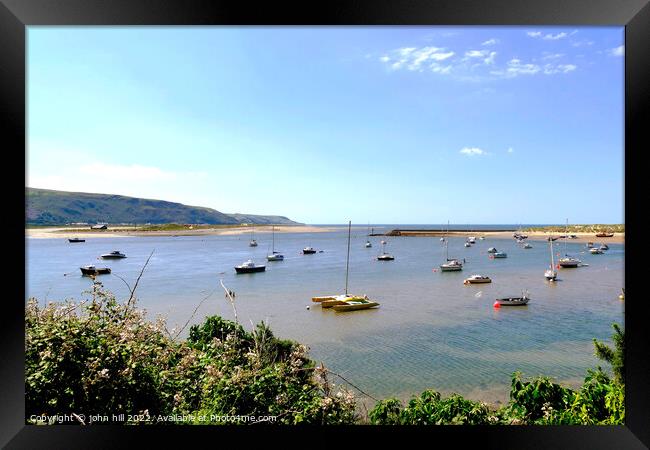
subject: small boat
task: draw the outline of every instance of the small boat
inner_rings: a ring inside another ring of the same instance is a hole
[[[600,232],[596,234],[596,237],[613,237],[614,235],[614,233],[612,233]]]
[[[502,298],[496,299],[494,306],[512,306],[525,305],[529,302],[530,298],[528,294],[524,294],[520,297],[516,297]]]
[[[310,247],[305,247],[303,250],[303,254],[312,254],[316,253],[316,250],[314,248]]]
[[[507,258],[507,253],[503,252],[497,252],[493,254],[493,258]]]
[[[272,241],[272,253],[267,255],[267,260],[270,261],[283,261],[284,259],[284,255],[274,250],[274,226],[272,229],[273,236]]]
[[[555,241],[559,238],[557,237],[548,237],[547,240],[550,241]]]
[[[85,242],[85,239],[75,238],[70,238],[67,240],[71,243],[74,243]]]
[[[587,248],[593,248],[594,245],[593,242],[588,242],[586,245]]]
[[[450,271],[461,271],[463,266],[461,262],[455,259],[451,259],[446,263],[444,263],[439,266],[441,270],[441,272]]]
[[[254,225],[251,230],[251,239],[249,243],[249,246],[252,247],[257,247],[258,245],[257,241],[254,238]]]
[[[559,259],[558,263],[560,267],[565,268],[577,268],[580,264],[581,266],[581,262],[579,259],[565,255],[565,257]]]
[[[467,239],[467,242],[471,244],[475,244],[476,240],[477,239],[473,236],[469,236]]]
[[[559,259],[558,263],[560,267],[565,268],[576,268],[581,265],[581,261],[577,258],[571,257],[567,254],[567,245],[565,239],[564,251],[565,249],[565,257]],[[566,228],[568,234],[568,218]]]
[[[570,236],[569,234],[569,239],[576,239],[578,238],[577,235],[573,234],[571,234]]]
[[[485,238],[486,237],[483,236],[479,237],[479,240],[484,240]]]
[[[473,275],[468,278],[464,280],[464,284],[475,284],[490,283],[493,281],[487,276],[477,275]]]
[[[600,247],[599,246],[600,250],[607,250],[610,248],[605,244],[603,243]]]
[[[467,242],[463,245],[466,247],[471,247],[471,244],[468,242]]]
[[[345,294],[340,295],[330,296],[312,297],[312,302],[319,302],[322,308],[333,308],[337,311],[349,311],[361,309],[365,309],[379,306],[379,303],[370,301],[366,295],[361,296],[348,294],[349,257],[351,234],[351,221],[349,222],[348,237],[348,241],[346,265]]]
[[[86,265],[88,266],[84,266],[80,267],[80,268],[82,275],[90,276],[91,275],[110,274],[112,269],[104,267],[102,268],[98,268],[93,265]]]
[[[490,248],[486,251],[489,253],[497,253],[497,249],[493,247]]]
[[[322,308],[330,308],[338,305],[342,305],[349,301],[359,301],[368,298],[364,296],[359,296],[344,294],[341,295],[339,295],[320,301],[320,303]]]
[[[450,259],[448,253],[448,239],[445,242],[446,262],[439,265],[441,272],[452,271],[461,271],[463,266],[461,262],[454,258]],[[449,222],[448,225],[449,227]]]
[[[371,234],[369,228],[367,236],[367,240],[365,244],[365,248],[371,248],[372,246],[371,241],[370,243],[369,238]]]
[[[544,274],[545,278],[550,281],[555,281],[557,277],[557,273],[554,268],[555,267],[553,251],[553,245],[552,241],[549,241],[551,258],[551,263],[549,269],[546,270]]]
[[[365,298],[360,299],[349,300],[341,304],[333,306],[333,309],[338,312],[352,311],[373,308],[379,306],[379,303],[371,301]]]
[[[111,252],[106,254],[102,254],[101,257],[101,258],[108,259],[117,259],[126,258],[127,256],[119,251],[113,251]]]
[[[533,248],[532,247],[532,245],[528,243],[525,243],[522,248],[527,249]]]
[[[391,261],[395,259],[394,256],[391,255],[385,252],[385,247],[386,241],[381,240],[382,246],[382,252],[378,257],[377,255],[377,260],[382,261]]]
[[[265,271],[266,265],[257,265],[251,260],[247,260],[247,261],[238,266],[235,266],[236,273],[250,273],[261,272]]]
[[[605,252],[599,248],[595,247],[594,247],[590,249],[590,253],[593,254],[602,254]]]
[[[619,299],[622,300],[624,300],[625,296],[625,292],[623,287],[620,296],[619,294]]]

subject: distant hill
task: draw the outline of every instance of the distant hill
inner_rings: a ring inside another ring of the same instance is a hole
[[[30,225],[62,225],[72,223],[92,223],[105,222],[114,224],[121,223],[158,224],[171,223],[212,224],[235,224],[244,223],[267,224],[298,224],[284,216],[272,216],[241,214],[226,214],[210,208],[191,206],[167,201],[137,198],[117,195],[71,192],[31,188],[26,188],[26,223]]]

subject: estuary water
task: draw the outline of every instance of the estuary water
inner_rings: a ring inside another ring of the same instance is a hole
[[[589,266],[560,270],[557,283],[546,282],[543,275],[551,260],[548,242],[528,240],[534,248],[524,249],[512,239],[487,238],[466,249],[464,237],[449,237],[449,256],[466,261],[462,272],[439,272],[438,267],[445,259],[445,249],[438,237],[370,237],[373,248],[365,248],[367,227],[353,227],[350,252],[349,293],[364,294],[382,305],[377,309],[342,313],[320,308],[310,297],[344,293],[348,226],[339,226],[336,231],[313,233],[275,233],[275,249],[285,254],[285,261],[266,262],[271,245],[271,233],[255,233],[259,247],[248,247],[251,235],[126,237],[88,238],[85,243],[70,244],[66,239],[26,239],[26,297],[35,297],[40,302],[89,299],[90,279],[82,276],[78,267],[88,264],[111,267],[113,274],[97,278],[120,299],[128,299],[129,292],[121,277],[132,286],[150,253],[154,252],[137,289],[138,306],[147,310],[150,320],[159,315],[166,317],[169,329],[180,329],[200,306],[189,324],[200,323],[205,316],[217,314],[231,320],[235,317],[219,281],[235,292],[238,319],[247,330],[260,321],[267,321],[277,337],[293,339],[309,346],[311,356],[376,398],[394,396],[405,400],[429,387],[446,394],[453,392],[493,403],[506,402],[512,373],[518,369],[524,376],[547,375],[570,385],[578,386],[589,369],[602,363],[593,356],[593,337],[610,343],[612,322],[624,323],[624,302],[617,298],[624,284],[624,244],[608,244],[610,249],[601,255],[591,255],[583,244],[567,242],[566,250]],[[527,306],[492,308],[496,297],[520,295],[527,288],[532,299]],[[236,274],[233,267],[249,259],[268,267],[264,273]],[[473,274],[490,275],[492,284],[464,286],[463,279]],[[98,255],[119,249],[129,257],[122,260],[98,260]],[[394,262],[377,261],[382,239],[387,241],[386,251],[395,256]],[[489,259],[489,246],[508,253],[505,259]],[[309,245],[322,252],[304,256],[301,249]],[[555,241],[555,254],[565,254],[565,244]],[[374,227],[375,234],[398,227]]]

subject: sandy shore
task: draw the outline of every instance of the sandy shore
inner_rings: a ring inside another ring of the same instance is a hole
[[[25,235],[29,238],[46,239],[61,238],[65,239],[74,237],[83,238],[96,238],[142,236],[195,236],[218,235],[232,235],[247,234],[251,232],[251,227],[223,227],[190,229],[155,231],[146,231],[134,230],[133,227],[111,227],[107,230],[95,231],[91,231],[88,229],[73,229],[61,227],[25,229]],[[275,227],[275,233],[310,233],[336,231],[339,228],[333,227],[318,227],[306,225],[280,225]],[[272,226],[268,225],[260,225],[255,227],[254,232],[257,234],[272,233]]]
[[[596,237],[594,233],[568,233],[578,236],[574,239],[569,239],[568,242],[581,243],[593,242],[596,243],[624,243],[625,237],[625,233],[614,233],[614,237]],[[451,232],[445,233],[449,236],[464,236],[462,237],[474,236],[477,240],[482,236],[486,238],[513,239],[513,231],[505,231],[485,232],[473,231],[471,232]],[[564,233],[553,233],[538,231],[532,232],[524,232],[523,234],[527,235],[529,241],[546,241],[548,237],[558,237]],[[402,231],[402,235],[397,237],[409,237],[413,236],[424,237],[441,237],[446,234],[442,232],[406,232]],[[563,242],[565,239],[558,239],[554,243]]]

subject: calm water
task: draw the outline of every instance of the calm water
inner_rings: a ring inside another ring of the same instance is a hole
[[[65,239],[27,239],[27,295],[42,302],[86,298],[92,281],[80,275],[79,266],[89,264],[109,267],[132,286],[149,254],[156,250],[137,289],[139,303],[153,320],[158,314],[167,317],[169,329],[183,326],[199,303],[204,300],[191,323],[198,323],[207,315],[217,314],[234,320],[232,309],[219,283],[220,277],[227,287],[235,291],[238,318],[248,330],[253,324],[266,319],[277,336],[296,340],[309,345],[312,357],[339,373],[375,397],[396,396],[405,399],[430,387],[445,393],[457,392],[475,399],[506,402],[511,373],[519,369],[527,376],[545,374],[572,385],[581,382],[587,368],[600,364],[593,355],[592,337],[610,342],[611,322],[623,322],[625,304],[617,299],[624,282],[624,245],[613,243],[604,255],[591,255],[583,244],[567,243],[568,251],[590,266],[560,270],[557,283],[549,283],[542,277],[551,257],[547,241],[530,241],[533,249],[522,249],[511,239],[487,238],[466,249],[463,237],[449,238],[449,256],[467,260],[462,272],[433,272],[444,259],[444,247],[437,237],[383,237],[388,243],[385,249],[396,257],[395,261],[381,262],[375,259],[381,250],[380,237],[372,237],[373,248],[364,248],[367,226],[353,228],[350,259],[349,293],[366,294],[381,304],[378,309],[345,313],[324,310],[309,300],[314,296],[343,293],[345,286],[345,260],[347,248],[347,226],[330,233],[276,233],[276,249],[284,253],[285,261],[268,263],[264,257],[270,251],[271,233],[255,233],[259,247],[248,247],[250,234],[227,236],[88,238],[85,243],[71,244]],[[496,297],[518,295],[527,288],[532,298],[528,306],[494,309],[492,305]],[[267,265],[267,272],[236,275],[233,267],[249,258]],[[98,278],[121,299],[129,296],[125,284],[113,275]],[[465,286],[461,280],[475,273],[491,276],[493,284]],[[97,260],[98,255],[117,249],[129,255],[125,260]],[[509,254],[507,259],[490,259],[485,251],[492,246]],[[302,248],[309,245],[324,252],[303,256]],[[554,246],[556,252],[564,253],[564,243]],[[375,227],[379,233],[396,227]]]

